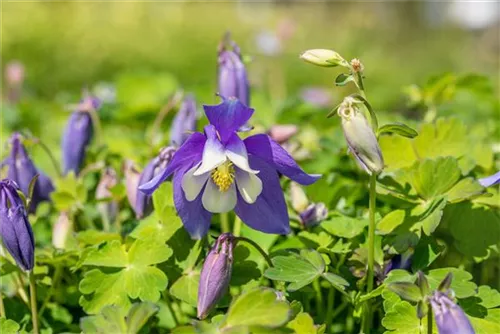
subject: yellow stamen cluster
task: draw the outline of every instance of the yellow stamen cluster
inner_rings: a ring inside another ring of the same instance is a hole
[[[229,161],[227,161],[212,171],[211,176],[213,181],[217,186],[222,193],[228,190],[234,181],[235,170],[233,164]]]

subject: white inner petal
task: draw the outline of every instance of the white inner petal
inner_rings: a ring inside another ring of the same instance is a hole
[[[208,211],[214,213],[222,213],[227,212],[233,209],[236,205],[237,200],[236,189],[234,182],[227,191],[221,192],[211,179],[209,179],[206,186],[202,196],[202,203],[204,208]]]
[[[263,185],[259,177],[254,174],[239,170],[236,172],[236,176],[235,180],[240,194],[245,202],[252,204],[256,201],[257,197],[261,194]]]
[[[214,144],[207,141],[204,148],[201,166],[193,173],[196,176],[204,174],[212,170],[225,162],[227,158],[223,148],[221,144],[219,143]]]
[[[197,197],[210,175],[210,173],[206,173],[198,176],[194,175],[194,173],[199,166],[198,164],[186,172],[182,179],[182,188],[185,194],[186,199],[189,201],[194,201]]]
[[[257,174],[259,171],[251,169],[250,165],[249,167],[248,156],[245,148],[243,151],[237,152],[230,150],[226,150],[226,154],[229,159],[232,162],[238,167],[243,170],[250,173]]]

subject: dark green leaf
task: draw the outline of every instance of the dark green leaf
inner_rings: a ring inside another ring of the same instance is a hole
[[[397,134],[403,137],[412,138],[413,138],[419,135],[417,131],[402,123],[390,123],[392,124],[387,124],[380,127],[378,131],[378,135],[386,133],[392,133]]]

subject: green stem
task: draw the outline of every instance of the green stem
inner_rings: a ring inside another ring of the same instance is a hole
[[[36,141],[39,146],[43,149],[48,156],[51,161],[53,165],[55,170],[59,177],[62,177],[63,175],[58,163],[51,151],[45,144],[46,143],[42,142],[39,138],[36,138]]]
[[[372,173],[370,177],[369,190],[369,219],[368,242],[368,262],[367,285],[367,294],[373,290],[374,272],[375,233],[375,218],[376,190],[376,174]],[[365,315],[364,324],[365,334],[369,333],[372,326],[372,317],[371,302],[369,299],[366,303]]]
[[[63,271],[62,266],[58,265],[59,266],[56,266],[52,280],[52,284],[43,302],[39,312],[39,315],[41,318],[54,292],[55,288],[59,281]]]
[[[36,290],[35,277],[32,271],[28,273],[29,278],[30,294],[30,303],[32,316],[33,332],[35,334],[39,334],[38,315],[37,309]]]
[[[167,104],[163,107],[157,115],[150,130],[149,134],[150,142],[155,146],[155,139],[157,135],[160,131],[160,127],[164,119],[170,111],[174,109],[174,108],[182,99],[183,95],[183,91],[177,91],[169,100]]]
[[[330,286],[327,299],[327,312],[325,320],[326,326],[326,332],[330,332],[330,327],[332,323],[333,319],[333,309],[335,297],[335,290],[332,286],[331,288]]]
[[[222,233],[226,233],[230,232],[230,228],[229,223],[228,213],[220,213],[220,219],[221,229]]]
[[[319,279],[317,279],[313,281],[313,287],[316,293],[315,300],[316,298],[316,308],[318,315],[320,319],[324,319],[324,315],[323,300],[321,292],[321,287],[319,281]]]
[[[16,275],[14,278],[15,284],[17,287],[17,292],[19,296],[24,303],[29,307],[29,302],[27,294],[24,288],[24,283],[22,279],[21,275]]]
[[[331,317],[332,317],[332,320],[336,318],[349,304],[349,302],[348,301],[344,301],[333,313]]]
[[[103,134],[102,127],[100,121],[100,119],[96,110],[92,108],[88,112],[90,116],[95,130],[96,136],[96,141],[99,146],[103,143]]]
[[[429,310],[427,314],[427,332],[428,334],[432,334],[433,332],[433,316],[432,309],[433,308],[429,307]]]
[[[165,289],[164,299],[166,305],[169,310],[170,314],[171,312],[173,323],[174,321],[174,328],[178,326],[179,324],[179,322],[176,315],[174,310],[171,304],[171,301]]]
[[[3,295],[1,289],[0,291],[0,318],[6,318],[6,314],[4,305],[3,300]]]
[[[235,238],[236,242],[241,241],[242,241],[246,242],[253,246],[256,250],[260,252],[260,253],[264,258],[270,267],[273,267],[273,264],[270,258],[267,254],[257,243],[250,239],[243,237],[237,237]]]
[[[239,237],[241,233],[241,228],[242,222],[241,220],[237,215],[234,221],[233,232],[233,234],[234,236]]]

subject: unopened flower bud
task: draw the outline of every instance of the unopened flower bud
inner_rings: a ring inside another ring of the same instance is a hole
[[[439,334],[474,334],[475,332],[468,318],[462,309],[445,293],[436,290],[430,300]]]
[[[33,269],[34,265],[34,238],[31,226],[28,220],[27,213],[23,201],[19,195],[20,190],[15,182],[9,179],[0,180],[0,235],[7,250],[22,269],[28,271]]]
[[[343,58],[336,52],[332,50],[324,49],[312,49],[306,51],[302,54],[300,56],[301,59],[312,64],[324,67],[346,66],[347,64],[346,60]]]
[[[67,240],[70,233],[72,229],[72,225],[67,212],[61,212],[56,222],[53,227],[52,236],[52,244],[55,248],[60,249],[65,249]]]
[[[178,112],[174,118],[172,124],[170,132],[170,141],[171,145],[180,146],[183,144],[186,139],[190,136],[192,132],[196,130],[196,125],[197,111],[195,99],[192,95],[187,95],[184,100]]]
[[[292,207],[295,211],[299,213],[305,211],[309,205],[309,201],[304,191],[301,186],[297,183],[292,181],[290,184],[290,191],[291,203]]]
[[[135,206],[138,190],[140,176],[141,174],[136,167],[133,161],[129,160],[125,160],[123,167],[123,170],[125,178],[125,182],[127,197],[128,201],[132,208],[135,208]]]
[[[111,168],[106,168],[103,172],[100,180],[97,186],[95,196],[97,200],[103,200],[108,199],[108,201],[99,203],[98,208],[103,218],[108,220],[108,222],[113,221],[118,213],[118,203],[114,200],[112,200],[112,194],[110,189],[117,185],[117,176],[115,171]]]
[[[224,295],[228,289],[231,278],[233,258],[233,250],[235,242],[233,235],[229,233],[225,233],[220,235],[205,260],[201,273],[198,292],[197,315],[199,319],[203,319],[208,315],[210,311]]]
[[[352,70],[356,73],[365,71],[364,70],[364,66],[359,59],[355,58],[351,60],[350,64],[352,68]]]
[[[272,139],[280,144],[282,144],[286,142],[294,135],[298,132],[298,128],[296,125],[290,124],[286,124],[284,125],[273,125],[270,129],[268,134]]]
[[[327,218],[328,214],[328,210],[324,203],[312,203],[303,211],[300,214],[301,221],[304,226],[308,227],[316,225]]]
[[[224,41],[219,49],[218,60],[218,93],[225,98],[236,97],[241,102],[247,106],[249,106],[250,100],[250,87],[245,66],[243,62],[239,47],[234,41]]]
[[[384,161],[376,136],[372,128],[363,114],[357,107],[350,104],[346,105],[343,103],[339,108],[338,112],[342,119],[342,126],[344,135],[350,151],[355,157],[360,166],[369,174],[375,173],[378,174],[384,169]]]

